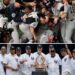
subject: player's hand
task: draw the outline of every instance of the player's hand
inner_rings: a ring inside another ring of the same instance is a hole
[[[14,5],[16,9],[17,8],[20,8],[21,6],[21,4],[17,2],[16,1]]]
[[[21,65],[22,64],[26,61],[20,61]]]
[[[30,2],[30,6],[34,7],[35,5],[36,7],[36,3],[34,2]]]

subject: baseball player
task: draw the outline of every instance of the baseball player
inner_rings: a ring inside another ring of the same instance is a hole
[[[71,62],[72,71],[72,75],[74,75],[75,73],[75,65],[74,67],[75,63],[75,48],[72,52],[73,59],[72,57]]]
[[[63,56],[62,63],[62,75],[72,75],[71,68],[71,58],[72,56],[70,51],[67,46],[68,45],[65,45],[66,49],[65,48],[61,49],[61,55]]]
[[[20,58],[21,69],[22,75],[31,75],[32,71],[31,66],[31,55],[32,55],[31,51],[31,47],[30,46],[26,46],[25,51],[26,49],[26,53],[22,54]]]
[[[19,63],[17,58],[15,54],[15,50],[13,46],[11,46],[10,51],[10,52],[5,58],[3,62],[6,69],[6,75],[18,75]]]
[[[68,43],[72,43],[71,39],[72,31],[74,27],[74,18],[73,20],[74,17],[72,13],[72,7],[73,6],[69,5],[68,0],[63,0],[64,10],[61,14],[64,16],[62,16],[61,29],[61,35],[63,39],[63,42]],[[71,25],[72,25],[72,26],[71,27]]]
[[[35,32],[35,28],[37,27],[38,23],[38,19],[37,12],[32,12],[30,9],[30,7],[26,7],[28,8],[24,8],[26,9],[24,10],[26,14],[23,16],[23,20],[24,22],[23,23],[19,25],[19,29],[23,32],[23,37],[22,35],[23,40],[29,39],[28,40],[27,44],[28,43],[32,43],[33,42],[32,37],[36,43],[37,39]]]
[[[22,75],[21,70],[21,65],[19,61],[20,59],[21,53],[21,49],[22,48],[18,47],[16,49],[16,56],[19,63],[19,66],[18,75]]]
[[[45,61],[44,65],[46,66],[46,55],[41,51],[43,50],[42,45],[38,45],[37,48],[37,52],[33,53],[33,60],[34,58],[32,65],[34,68],[33,72],[34,71],[36,70],[36,59],[39,55],[39,57],[42,55],[44,57]],[[40,63],[40,62],[39,61],[39,63]]]
[[[50,45],[49,48],[49,52],[46,56],[46,60],[48,68],[47,69],[48,75],[60,75],[59,68],[60,64],[61,66],[61,61],[60,57],[55,51],[54,47]]]
[[[68,43],[72,43],[72,40],[71,39],[73,31],[75,27],[75,4],[71,3],[73,4],[68,6],[70,6],[68,9],[68,20],[66,28],[66,31],[65,34],[66,32],[65,37],[65,42]]]
[[[1,48],[0,61],[0,75],[5,75],[4,66],[3,62],[6,56],[6,48],[7,47],[3,46]]]
[[[10,21],[9,22],[7,26],[8,30],[9,28],[12,29],[13,29],[13,31],[11,35],[12,38],[9,43],[19,43],[20,42],[19,37],[17,30],[18,21],[17,23],[14,19],[15,18],[16,18],[17,13],[19,13],[20,4],[16,2],[15,4],[11,4],[6,10],[7,11],[7,15]],[[8,16],[9,15],[11,16]]]
[[[21,54],[21,49],[22,48],[18,47],[16,49],[16,54],[19,58]]]
[[[53,7],[52,5],[51,9],[53,13],[53,17],[51,18],[55,19],[53,21],[52,27],[53,26],[53,29],[52,29],[54,33],[56,36],[56,38],[59,34],[58,33],[60,28],[60,24],[59,20],[60,22],[59,14],[61,11],[62,6],[63,8],[63,4],[59,1],[61,0],[54,0]],[[53,25],[53,24],[54,24],[55,25]]]

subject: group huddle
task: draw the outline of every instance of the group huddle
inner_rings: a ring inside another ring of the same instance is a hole
[[[72,52],[72,54],[70,51],[67,45],[66,44],[64,49],[63,47],[60,51],[62,58],[63,56],[62,60],[60,56],[57,52],[56,54],[56,51],[53,45],[49,45],[49,50],[48,54],[44,54],[42,50],[43,50],[43,49],[42,45],[38,45],[37,48],[37,52],[32,53],[31,47],[30,46],[26,46],[25,49],[25,53],[23,54],[21,54],[21,48],[19,47],[17,47],[15,51],[14,46],[11,46],[10,49],[10,53],[8,54],[6,54],[6,47],[2,46],[1,48],[0,61],[0,75],[32,75],[32,72],[36,71],[36,65],[37,67],[36,62],[37,57],[41,56],[45,59],[44,64],[45,65],[44,72],[45,70],[48,74],[49,75],[75,75],[75,48]],[[38,61],[40,64],[41,60],[40,59],[40,62]]]
[[[75,27],[75,1],[61,0],[12,0],[14,1],[10,0],[2,0],[4,1],[0,2],[0,42],[3,43],[57,43],[55,42],[60,43],[58,42],[63,43],[63,42],[66,43],[71,43],[75,41],[73,31]]]

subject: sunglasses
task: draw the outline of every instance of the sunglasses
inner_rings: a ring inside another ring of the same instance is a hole
[[[51,50],[51,52],[56,52],[53,50]]]

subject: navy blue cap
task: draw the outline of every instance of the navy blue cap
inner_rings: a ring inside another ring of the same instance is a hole
[[[27,47],[24,49],[28,50],[32,48],[30,46],[25,46]]]
[[[17,46],[16,51],[21,51],[21,49],[22,48],[18,47]]]
[[[75,52],[75,48],[74,50],[71,52]]]
[[[2,46],[1,49],[6,49],[6,47],[4,46]]]
[[[49,48],[54,48],[54,46],[53,45],[49,45]]]
[[[42,48],[42,45],[38,45],[37,48]]]
[[[15,49],[13,45],[12,47],[11,45],[10,50],[14,50]]]

